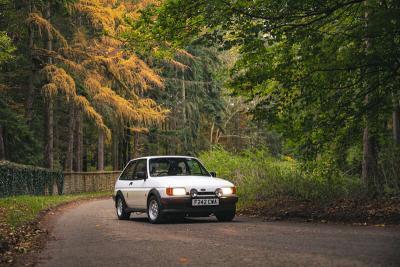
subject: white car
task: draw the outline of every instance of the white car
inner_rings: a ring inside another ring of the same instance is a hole
[[[181,217],[189,216],[205,217],[214,214],[219,221],[232,221],[235,216],[237,199],[236,188],[231,182],[216,177],[215,172],[208,172],[198,159],[192,157],[178,156],[154,156],[152,157],[145,157],[132,160],[126,166],[116,182],[113,197],[115,204],[117,216],[119,220],[129,219],[131,212],[147,212],[150,223],[157,223],[161,222],[169,215]]]

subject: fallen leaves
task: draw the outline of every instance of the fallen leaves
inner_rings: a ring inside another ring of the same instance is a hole
[[[44,232],[39,228],[38,221],[29,222],[18,226],[12,227],[5,221],[6,217],[6,213],[4,208],[0,208],[0,266],[13,264],[17,255],[25,254],[33,247],[37,237]]]
[[[178,262],[180,263],[178,264],[187,264],[189,262],[188,258],[184,257],[180,257]]]
[[[328,203],[320,203],[309,201],[300,201],[288,198],[272,199],[258,201],[251,205],[239,210],[239,214],[244,214],[252,216],[260,216],[269,221],[286,220],[292,219],[310,222],[318,222],[322,223],[333,222],[338,222],[351,223],[354,225],[374,225],[378,227],[383,227],[389,224],[400,224],[400,198],[396,197],[388,198],[364,199],[341,199]]]

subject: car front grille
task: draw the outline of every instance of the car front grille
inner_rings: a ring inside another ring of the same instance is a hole
[[[213,192],[201,192],[199,191],[197,195],[197,197],[204,197],[202,198],[207,197],[214,197],[212,198],[216,197],[215,193]]]
[[[213,192],[198,192],[198,195],[215,195],[215,193]]]

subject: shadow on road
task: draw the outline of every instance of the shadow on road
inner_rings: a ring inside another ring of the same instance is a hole
[[[224,222],[220,222],[214,217],[203,217],[199,218],[191,217],[187,217],[183,219],[177,219],[171,218],[173,219],[168,219],[164,222],[161,224],[204,224],[208,223],[209,224],[213,224],[217,223],[220,224]],[[129,218],[129,221],[140,223],[143,223],[150,224],[148,220],[147,216],[142,216],[138,217],[136,216]],[[228,223],[242,223],[242,221],[234,220],[233,221]]]

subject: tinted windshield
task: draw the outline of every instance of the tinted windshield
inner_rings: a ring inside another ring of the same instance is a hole
[[[150,159],[149,164],[150,175],[154,177],[169,176],[189,176],[187,175],[196,176],[211,176],[207,171],[201,164],[198,160],[191,158],[156,158],[154,159]]]

